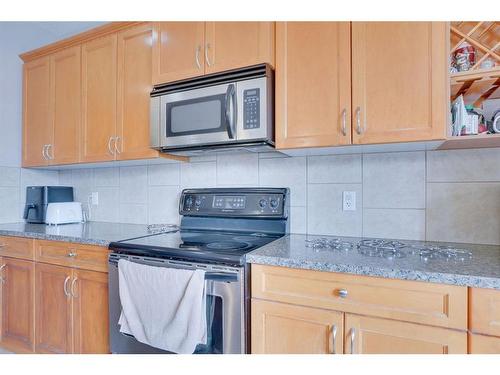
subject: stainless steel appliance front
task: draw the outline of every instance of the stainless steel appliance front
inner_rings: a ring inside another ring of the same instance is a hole
[[[121,312],[121,305],[119,291],[118,260],[123,259],[152,266],[185,269],[202,269],[206,271],[208,339],[207,345],[199,345],[194,353],[225,354],[238,354],[245,353],[246,347],[245,337],[246,321],[244,304],[245,300],[244,282],[245,272],[243,267],[233,267],[171,260],[148,257],[142,257],[111,253],[109,257],[109,305],[110,345],[112,353],[128,354],[164,354],[168,352],[149,346],[138,341],[132,336],[120,333],[118,322]]]
[[[272,72],[269,67],[264,65],[242,73],[238,71],[231,74],[218,74],[191,82],[189,81],[157,88],[153,91],[151,99],[151,147],[171,153],[193,150],[233,146],[252,147],[258,145],[274,147],[273,79]]]

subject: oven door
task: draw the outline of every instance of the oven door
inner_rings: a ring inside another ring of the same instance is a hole
[[[166,94],[160,97],[160,148],[170,148],[207,145],[237,141],[236,127],[237,112],[236,82],[220,85]]]
[[[206,273],[207,309],[207,345],[198,345],[194,354],[238,354],[245,353],[245,325],[243,279],[243,268],[215,266],[150,258],[131,257],[112,253],[109,258],[109,303],[110,347],[112,353],[123,354],[166,354],[170,353],[139,342],[132,336],[121,333],[118,321],[122,310],[119,293],[118,260],[123,259],[143,264],[154,266],[187,269],[204,269]],[[164,289],[168,292],[168,286]]]

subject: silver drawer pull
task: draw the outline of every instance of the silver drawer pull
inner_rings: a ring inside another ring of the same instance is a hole
[[[77,253],[72,251],[69,253],[68,252],[68,257],[69,257],[73,258],[77,256]]]
[[[332,341],[332,349],[331,354],[336,354],[336,342],[337,330],[337,326],[334,324],[331,329]]]
[[[6,266],[6,264],[4,264],[0,266],[0,282],[1,284],[5,284],[5,276],[4,278],[1,274],[3,270]]]
[[[348,294],[348,291],[345,289],[339,289],[337,293],[340,298],[347,298]]]
[[[354,354],[354,349],[355,333],[355,328],[351,328],[350,343],[350,353],[353,354]]]

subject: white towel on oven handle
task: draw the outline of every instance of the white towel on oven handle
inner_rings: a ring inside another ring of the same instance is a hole
[[[121,259],[118,263],[119,277],[119,291],[122,308],[121,316],[119,320],[120,332],[134,336],[138,341],[156,348],[176,353],[185,354],[194,353],[197,344],[206,344],[207,340],[205,270],[189,270],[150,266],[136,263]]]

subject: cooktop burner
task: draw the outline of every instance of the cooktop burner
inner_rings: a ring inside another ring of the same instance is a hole
[[[306,246],[318,251],[324,250],[348,252],[356,248],[359,255],[371,257],[378,257],[386,259],[393,259],[404,258],[408,256],[418,256],[422,262],[426,262],[433,260],[441,260],[465,262],[472,258],[472,254],[469,250],[461,249],[450,246],[432,245],[412,245],[396,240],[372,239],[363,239],[356,243],[345,241],[338,238],[319,238],[312,240],[306,240]]]
[[[230,250],[230,251],[243,249],[253,246],[250,244],[241,242],[231,241],[222,241],[218,242],[214,242],[206,244],[206,248],[216,250]]]

